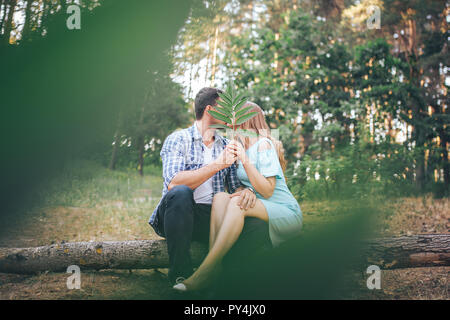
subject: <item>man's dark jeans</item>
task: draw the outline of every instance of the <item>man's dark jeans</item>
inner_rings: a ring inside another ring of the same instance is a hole
[[[166,238],[168,248],[169,260],[169,279],[172,283],[180,276],[186,278],[190,276],[193,272],[190,251],[190,246],[192,241],[198,241],[208,244],[209,240],[211,205],[195,203],[192,189],[184,185],[173,187],[163,198],[157,212],[156,223],[154,227],[156,232],[160,235]],[[224,259],[224,264],[230,265],[247,257],[261,249],[270,248],[271,246],[268,229],[268,224],[264,221],[257,218],[247,217],[245,221],[242,233],[238,240]]]

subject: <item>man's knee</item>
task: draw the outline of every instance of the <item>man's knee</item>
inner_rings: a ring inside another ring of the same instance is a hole
[[[178,230],[185,229],[189,232],[192,228],[193,218],[193,205],[194,207],[193,193],[192,189],[184,185],[178,185],[169,190],[167,194],[167,198],[165,200],[165,206],[164,221],[166,232],[168,228]]]
[[[193,202],[193,190],[187,186],[185,185],[177,185],[170,189],[167,194],[168,200],[173,201],[179,201],[177,200],[184,201]]]

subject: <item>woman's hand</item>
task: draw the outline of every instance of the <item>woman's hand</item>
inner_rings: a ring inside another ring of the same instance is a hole
[[[239,141],[233,140],[227,146],[227,147],[231,152],[235,154],[238,159],[243,163],[244,163],[247,161],[247,157],[245,149]]]

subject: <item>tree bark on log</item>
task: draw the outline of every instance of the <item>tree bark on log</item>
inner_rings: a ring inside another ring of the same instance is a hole
[[[118,269],[140,269],[167,268],[169,264],[169,259],[165,240],[135,240],[133,241],[78,242],[55,244],[46,246],[27,248],[0,248],[0,272],[6,273],[31,274],[48,271],[59,272],[65,272],[70,265],[77,265],[83,270]],[[198,264],[203,258],[207,248],[198,243],[193,242],[191,246],[191,254],[193,263]]]
[[[450,234],[424,234],[422,235],[405,236],[399,237],[375,239],[367,242],[366,253],[367,261],[384,269],[408,268],[415,267],[442,266],[450,266]]]
[[[167,252],[167,246],[165,240],[135,240],[133,241],[79,242],[56,244],[31,248],[0,248],[0,272],[5,273],[30,274],[48,271],[57,272],[65,272],[70,265],[77,265],[83,270],[120,269],[139,269],[166,268],[170,264]],[[430,234],[428,235],[421,235],[376,239],[368,241],[364,244],[366,261],[383,269],[437,266],[450,266],[450,234]],[[207,251],[207,247],[199,243],[193,242],[191,248],[192,262],[197,265],[201,262]]]

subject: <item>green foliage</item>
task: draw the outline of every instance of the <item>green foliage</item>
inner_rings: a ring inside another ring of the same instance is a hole
[[[171,65],[163,58],[158,68],[155,68],[149,71],[145,80],[145,88],[126,103],[122,107],[121,111],[118,115],[119,124],[116,130],[119,137],[114,143],[118,143],[116,152],[117,166],[124,168],[137,168],[139,165],[138,161],[141,152],[143,159],[143,165],[160,165],[161,162],[159,154],[164,140],[169,134],[178,128],[189,125],[189,119],[188,106],[183,98],[181,86],[173,81],[170,77]],[[107,167],[112,155],[113,147],[105,153],[103,163]]]
[[[271,126],[280,129],[280,137],[284,145],[290,169],[287,174],[293,192],[300,198],[366,197],[372,194],[403,195],[440,189],[434,186],[433,169],[448,171],[448,161],[445,147],[439,147],[432,141],[439,135],[442,141],[449,141],[443,125],[448,117],[445,112],[438,112],[441,108],[432,97],[437,97],[442,94],[420,85],[418,69],[422,58],[394,54],[394,48],[384,39],[364,40],[356,46],[340,34],[334,22],[323,21],[300,9],[295,10],[275,29],[270,23],[231,39],[235,49],[227,54],[227,78],[234,80],[239,87],[246,88],[252,100],[262,107]],[[426,41],[425,54],[431,56],[441,54],[442,46]],[[427,168],[423,177],[419,176],[421,168],[425,168],[425,153],[428,153]],[[436,111],[430,116],[426,107],[428,102]],[[396,142],[399,131],[404,134],[401,143]],[[428,65],[437,65],[435,60],[426,58]],[[433,4],[429,9],[435,13],[439,5]],[[434,34],[433,39],[441,39],[441,34]],[[392,18],[398,11],[388,13]],[[412,132],[406,132],[409,125]],[[416,15],[427,16],[423,12]]]
[[[249,112],[249,110],[253,108],[251,106],[243,108],[247,101],[247,97],[243,93],[239,93],[233,88],[233,84],[231,82],[225,92],[219,94],[218,106],[214,108],[218,111],[211,110],[207,112],[216,119],[224,122],[228,125],[216,124],[209,126],[217,129],[228,129],[231,127],[233,131],[233,139],[237,129],[238,131],[237,127],[257,115],[257,112]]]
[[[409,180],[412,172],[405,172],[404,163],[411,163],[411,156],[406,148],[398,145],[388,158],[381,153],[374,157],[375,150],[369,145],[362,142],[356,145],[352,145],[337,152],[329,153],[323,160],[310,158],[312,156],[305,156],[300,162],[298,166],[291,166],[289,170],[290,177],[288,182],[293,192],[299,200],[320,199],[367,199],[381,195],[385,197],[396,197],[414,194],[414,189]]]

